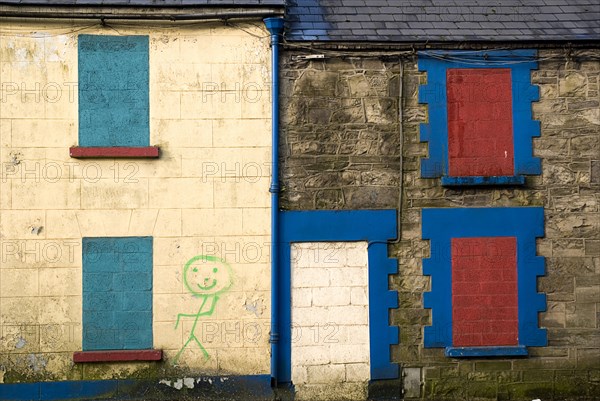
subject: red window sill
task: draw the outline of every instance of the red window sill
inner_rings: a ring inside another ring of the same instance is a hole
[[[138,361],[160,361],[162,358],[162,350],[149,349],[151,350],[117,350],[95,351],[78,351],[73,353],[73,360],[75,363],[98,362],[115,362]]]
[[[141,147],[81,147],[77,146],[70,148],[70,156],[73,158],[159,158],[159,147],[155,146]]]

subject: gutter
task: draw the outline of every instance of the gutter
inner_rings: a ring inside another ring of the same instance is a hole
[[[271,36],[272,84],[271,88],[272,106],[272,172],[270,189],[271,197],[271,331],[269,340],[271,345],[271,386],[277,388],[279,347],[279,275],[280,271],[279,254],[279,194],[280,190],[279,175],[279,73],[279,53],[280,39],[283,33],[284,23],[283,18],[264,18],[264,22]]]
[[[37,7],[31,6],[14,6],[0,5],[0,17],[11,18],[38,18],[61,19],[140,20],[173,21],[208,20],[238,19],[247,18],[264,18],[276,15],[283,15],[283,9],[272,7],[257,8],[233,7],[199,7],[185,8],[163,7],[108,7],[54,6]]]
[[[302,41],[287,39],[282,48],[288,50],[304,50],[314,52],[322,50],[345,51],[349,54],[355,53],[360,56],[377,55],[384,53],[389,53],[393,55],[404,54],[409,55],[414,54],[419,50],[471,49],[484,50],[507,49],[528,49],[532,48],[543,49],[595,49],[600,48],[600,40],[585,39],[579,40],[553,40],[537,41],[533,40],[513,41],[423,41],[416,40],[412,42],[370,42],[348,41]]]

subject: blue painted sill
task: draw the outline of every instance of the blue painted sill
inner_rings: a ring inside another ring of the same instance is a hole
[[[515,176],[491,176],[487,177],[481,176],[454,177],[450,176],[443,176],[441,181],[443,186],[512,186],[516,185],[521,186],[525,184],[525,177],[521,175]]]
[[[500,356],[527,356],[528,352],[526,346],[498,346],[494,347],[445,347],[445,356],[450,357],[460,358],[463,357],[477,357]]]

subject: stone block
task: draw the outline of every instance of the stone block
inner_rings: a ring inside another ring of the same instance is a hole
[[[491,362],[475,362],[475,370],[483,372],[498,371],[508,371],[512,369],[512,365],[510,361],[497,361]]]
[[[488,381],[484,382],[469,382],[466,386],[466,390],[468,399],[492,399],[496,398],[497,394],[497,384],[492,381]]]
[[[12,192],[13,208],[18,209],[72,209],[79,208],[80,202],[80,195],[83,195],[78,182],[66,179],[55,180],[45,178],[40,175],[31,180],[13,180],[11,188]]]
[[[346,365],[342,364],[329,364],[327,365],[308,366],[308,383],[314,384],[325,383],[333,383],[333,384],[345,382],[346,380]]]
[[[0,233],[3,238],[12,240],[25,239],[42,239],[46,238],[46,217],[43,211],[29,210],[4,210],[0,212],[0,218],[3,224],[0,228]]]
[[[82,301],[80,296],[60,296],[58,297],[49,297],[41,298],[40,307],[40,316],[38,322],[42,325],[62,324],[66,325],[81,322],[82,306]]]
[[[336,72],[326,72],[314,70],[305,70],[298,78],[295,84],[294,90],[298,95],[321,96],[336,96],[339,76]]]
[[[121,209],[144,208],[148,207],[148,181],[141,178],[138,182],[125,185],[107,179],[94,182],[89,182],[84,180],[81,185],[81,207],[84,209]],[[61,207],[54,207],[57,209]]]
[[[344,197],[343,191],[339,189],[323,189],[315,192],[315,205],[317,209],[338,209],[343,207],[345,202]]]
[[[329,287],[330,281],[329,274],[318,269],[298,269],[298,271],[294,272],[293,279],[293,286],[295,287],[304,288]]]
[[[555,239],[552,244],[552,256],[578,257],[584,256],[584,241],[575,239]]]
[[[407,368],[402,368],[403,386],[403,396],[407,398],[419,398],[421,395],[421,368]]]
[[[559,95],[567,97],[584,97],[587,89],[587,80],[585,74],[578,72],[569,72],[559,79]]]
[[[301,366],[324,365],[329,364],[331,361],[329,353],[329,347],[325,346],[309,346],[305,347],[292,347],[292,371],[294,370],[294,366]]]
[[[312,293],[313,304],[316,306],[342,306],[350,304],[350,294],[351,296],[350,288],[340,287],[329,287],[325,288],[313,288]]]
[[[553,393],[553,381],[548,382],[524,383],[514,383],[506,385],[503,385],[498,388],[498,392],[507,393],[511,399],[533,399],[538,398],[540,399],[551,398]]]
[[[19,288],[18,295],[26,297],[34,297],[39,296],[39,291],[38,287],[39,279],[39,274],[37,269],[7,269],[5,268],[0,270],[0,292],[1,296],[7,296],[14,293],[15,289]]]
[[[600,369],[600,350],[597,348],[580,348],[576,350],[577,355],[577,359],[578,367],[582,368],[593,369]],[[597,372],[593,371],[589,372],[597,378]]]
[[[600,256],[600,240],[587,240],[586,238],[585,243],[585,255],[588,256]]]
[[[353,363],[351,364],[344,364],[346,372],[346,376],[345,380],[348,382],[363,382],[369,379],[370,375],[369,365],[365,363]]]
[[[184,293],[184,288],[182,274],[182,267],[177,265],[173,266],[155,266],[153,268],[153,294],[179,294]]]
[[[44,268],[39,270],[39,296],[81,295],[81,285],[82,279],[81,274],[81,270],[77,268]]]
[[[580,303],[596,303],[600,302],[600,287],[596,286],[590,287],[580,287],[575,289],[576,302]]]
[[[218,209],[182,209],[182,232],[184,236],[192,236],[239,235],[243,233],[242,224],[242,209],[236,208],[222,208]]]
[[[329,271],[331,285],[337,286],[358,287],[363,287],[367,286],[368,277],[366,269],[350,269],[330,268]],[[351,270],[356,270],[356,271],[349,274]]]
[[[310,287],[305,288],[297,287],[293,287],[292,290],[292,308],[311,307],[312,305],[313,299],[312,295],[313,289]]]
[[[351,288],[351,302],[349,302],[353,305],[368,305],[368,297],[367,290],[363,288],[356,287],[352,287],[354,288]]]
[[[600,182],[600,161],[596,160],[592,160],[591,163],[591,175],[590,182],[594,184],[599,184]]]

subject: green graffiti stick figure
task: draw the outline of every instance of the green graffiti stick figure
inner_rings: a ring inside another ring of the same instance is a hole
[[[178,327],[181,317],[191,317],[195,318],[190,333],[189,337],[184,345],[174,359],[173,364],[174,366],[186,347],[193,341],[199,346],[204,355],[205,359],[209,359],[209,354],[199,340],[195,332],[198,321],[201,316],[211,316],[213,313],[220,294],[225,292],[232,286],[232,269],[226,262],[217,257],[211,256],[200,255],[191,259],[185,264],[183,272],[184,283],[186,287],[193,295],[202,299],[201,306],[196,314],[187,314],[181,313],[177,315],[175,329]]]

